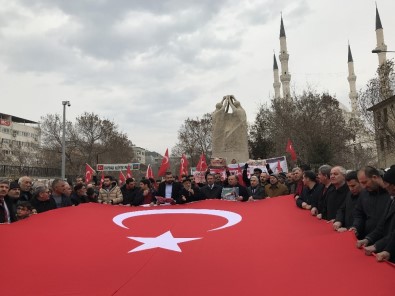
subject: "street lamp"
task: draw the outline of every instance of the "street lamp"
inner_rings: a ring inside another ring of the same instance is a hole
[[[373,52],[371,53],[378,53],[391,52],[395,52],[395,51],[391,51],[376,49],[375,49],[371,51]]]
[[[62,101],[63,109],[63,125],[62,144],[62,160],[61,173],[61,177],[64,181],[65,179],[65,135],[66,117],[66,106],[70,107],[71,106],[70,101]]]

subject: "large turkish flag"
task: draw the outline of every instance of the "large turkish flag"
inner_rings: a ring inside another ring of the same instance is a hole
[[[375,258],[365,256],[362,251],[355,248],[355,238],[351,232],[337,233],[324,221],[320,221],[295,206],[293,198],[287,196],[252,202],[237,202],[217,200],[210,200],[184,205],[148,207],[130,207],[94,204],[87,204],[46,212],[13,224],[0,226],[0,248],[2,272],[0,276],[1,295],[320,295],[395,295],[395,268],[389,264],[376,262]]]

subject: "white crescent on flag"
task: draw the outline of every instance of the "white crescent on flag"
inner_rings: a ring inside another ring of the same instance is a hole
[[[201,209],[164,209],[162,210],[148,210],[132,212],[123,213],[118,215],[113,218],[113,222],[120,227],[128,229],[129,228],[122,224],[124,220],[129,218],[136,217],[153,215],[174,214],[190,214],[211,215],[226,218],[228,222],[224,225],[210,230],[208,231],[214,231],[230,227],[240,222],[243,218],[238,214],[233,212],[221,210]]]
[[[221,210],[199,209],[166,209],[162,210],[151,210],[132,212],[121,214],[113,218],[113,222],[120,227],[128,229],[123,225],[123,221],[129,218],[143,216],[167,214],[191,214],[210,215],[222,217],[228,220],[225,225],[209,230],[212,231],[223,229],[234,225],[240,222],[243,219],[240,215],[233,212]],[[127,237],[143,244],[129,251],[128,253],[132,253],[152,249],[159,248],[177,252],[181,252],[181,248],[177,244],[200,239],[202,238],[184,238],[174,237],[170,230],[156,237]]]

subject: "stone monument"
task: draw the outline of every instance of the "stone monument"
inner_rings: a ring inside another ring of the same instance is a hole
[[[237,163],[242,162],[246,162],[249,158],[247,128],[247,122],[245,110],[241,106],[240,102],[236,100],[233,95],[228,95],[223,98],[221,102],[216,104],[216,109],[212,114],[212,156],[225,158],[228,164],[236,160]]]

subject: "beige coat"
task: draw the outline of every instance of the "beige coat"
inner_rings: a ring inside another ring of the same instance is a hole
[[[113,204],[118,204],[122,202],[123,200],[123,196],[121,191],[119,187],[117,186],[115,186],[108,189],[101,188],[99,192],[98,198],[98,202],[101,203],[111,203],[111,199],[113,202]]]

